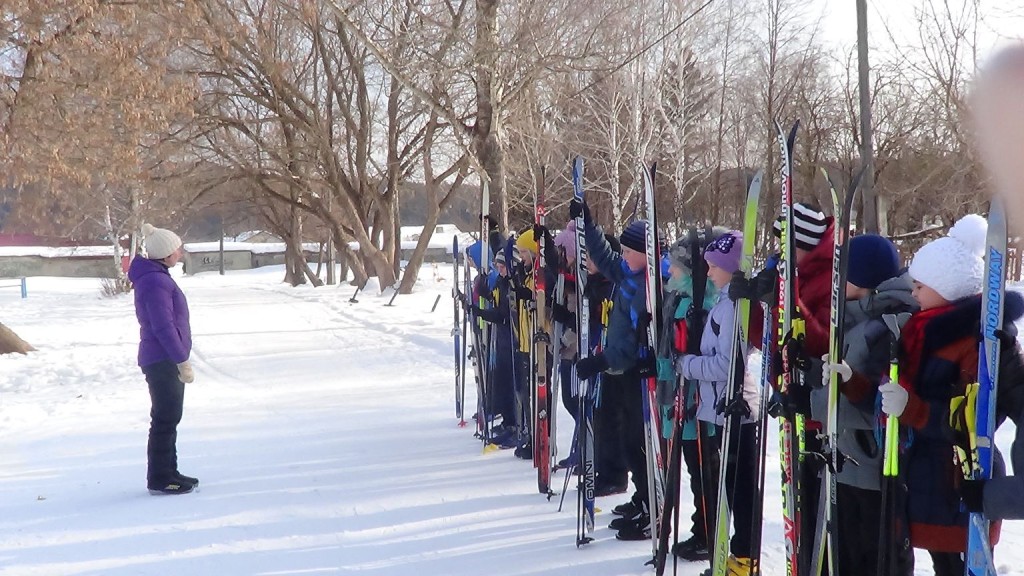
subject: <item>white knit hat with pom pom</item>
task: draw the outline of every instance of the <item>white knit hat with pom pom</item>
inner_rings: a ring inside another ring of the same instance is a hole
[[[923,246],[914,256],[909,269],[910,276],[915,280],[931,288],[948,301],[954,301],[969,296],[979,294],[982,290],[984,270],[984,253],[986,244],[987,222],[981,215],[970,214],[957,221],[945,236]]]
[[[180,237],[172,231],[165,229],[157,228],[148,223],[143,224],[141,231],[145,239],[146,252],[148,259],[159,260],[166,258],[176,251],[182,244]]]

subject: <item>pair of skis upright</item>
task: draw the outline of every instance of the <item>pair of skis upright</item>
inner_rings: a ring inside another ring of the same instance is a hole
[[[804,576],[805,569],[814,576],[827,572],[832,576],[838,575],[837,477],[842,468],[844,457],[838,449],[838,423],[839,383],[837,374],[831,373],[829,377],[827,406],[822,453],[814,455],[825,460],[824,475],[818,497],[818,515],[815,520],[809,565],[801,562],[802,517],[800,499],[804,496],[801,485],[804,450],[804,416],[796,412],[783,414],[780,427],[781,461],[783,476],[784,530],[786,545],[787,573],[791,576]],[[781,251],[778,298],[779,315],[778,348],[787,352],[793,346],[799,353],[804,335],[804,322],[796,305],[797,277],[793,223],[793,197],[792,193],[793,151],[799,122],[795,123],[787,135],[777,121],[775,125],[781,154],[782,210],[780,243]],[[850,224],[853,202],[863,171],[855,176],[841,201],[840,197],[826,171],[822,168],[822,173],[829,184],[835,221],[833,225],[833,261],[831,285],[828,361],[832,365],[842,361],[844,351],[846,274],[848,263]],[[800,370],[793,353],[783,353],[783,369],[778,378],[780,392],[785,393],[793,386],[802,386]]]
[[[546,269],[548,265],[557,265],[545,262],[546,241],[543,229],[546,219],[543,188],[543,169],[542,169],[537,189],[536,213],[538,256],[534,270],[535,309],[533,350],[535,359],[534,368],[534,383],[533,430],[534,464],[537,469],[538,491],[550,498],[553,494],[550,488],[552,450],[551,446],[551,400],[548,374],[549,370],[547,359],[550,342],[550,338],[545,326],[547,320],[546,305],[547,286]],[[558,358],[553,358],[554,368],[557,372]]]
[[[751,301],[747,299],[741,299],[734,303],[736,309],[730,335],[732,347],[726,393],[721,409],[725,420],[723,428],[718,478],[717,510],[711,562],[713,576],[726,576],[729,552],[729,528],[732,513],[728,491],[727,472],[732,468],[734,479],[739,476],[738,466],[742,465],[739,450],[742,419],[753,415],[743,396],[745,361],[745,351],[749,326]],[[764,173],[759,171],[749,185],[744,211],[743,242],[740,264],[740,270],[746,278],[752,271],[759,199]]]
[[[573,369],[573,388],[577,390],[578,414],[574,448],[578,456],[581,473],[578,478],[576,546],[580,547],[591,542],[595,524],[595,461],[593,415],[593,385],[590,380],[580,380]],[[590,305],[588,289],[588,251],[585,239],[586,223],[582,214],[575,219],[577,317],[578,359],[588,358],[591,350],[590,319]],[[579,202],[584,202],[585,198],[583,183],[584,166],[582,158],[575,157],[572,167],[572,179],[574,198]]]
[[[988,222],[981,314],[982,340],[980,346],[975,432],[970,437],[973,467],[968,479],[987,480],[992,478],[995,446],[996,416],[996,403],[999,379],[1000,339],[997,333],[1003,326],[1007,241],[1007,224],[1005,212],[1001,202],[993,201],[990,207]],[[971,513],[969,518],[967,550],[965,556],[965,576],[996,576],[992,546],[989,536],[990,521],[981,513]]]
[[[838,450],[838,438],[839,376],[834,372],[829,372],[827,412],[825,423],[825,439],[823,443],[821,456],[825,463],[810,566],[814,576],[826,573],[836,576],[838,571],[838,540],[837,519],[838,512],[837,493],[837,478],[844,464],[845,456]],[[853,203],[864,168],[854,177],[842,200],[826,170],[822,168],[821,173],[829,185],[834,218],[833,261],[831,284],[828,364],[838,364],[844,360],[846,288],[849,253],[850,228]]]

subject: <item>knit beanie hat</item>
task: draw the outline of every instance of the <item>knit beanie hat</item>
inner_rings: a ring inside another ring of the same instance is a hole
[[[565,253],[567,261],[574,261],[576,257],[576,229],[574,221],[569,221],[565,229],[555,236],[553,241],[556,246],[562,248]]]
[[[704,251],[704,258],[710,264],[722,269],[731,274],[739,270],[743,246],[742,233],[734,230],[722,235],[708,244]]]
[[[910,276],[915,280],[933,289],[947,301],[955,301],[968,296],[979,294],[982,290],[984,270],[984,252],[986,244],[987,222],[982,216],[970,214],[957,221],[945,236],[923,246],[914,256],[909,269]]]
[[[697,231],[691,228],[675,243],[669,249],[670,264],[674,265],[682,271],[686,275],[692,274],[694,267],[691,260],[692,250],[692,242],[700,242],[701,244],[698,248],[698,254],[702,256],[707,243],[716,239],[729,232],[725,227],[717,226],[710,229],[710,239],[704,240],[704,234],[698,236]],[[694,232],[693,237],[691,240],[691,232]]]
[[[493,261],[495,265],[499,264],[504,265],[506,264],[505,250],[499,250],[495,256]]]
[[[534,254],[539,254],[539,245],[535,237],[533,228],[531,227],[518,236],[516,243],[516,247],[521,251],[528,250]]]
[[[800,249],[811,250],[819,244],[827,229],[827,220],[824,213],[808,204],[802,203],[797,203],[792,206],[793,222],[793,233],[795,246]],[[781,215],[773,225],[773,232],[776,237],[781,237]]]
[[[869,289],[875,289],[884,281],[899,275],[899,257],[896,247],[888,238],[875,234],[866,234],[850,238],[849,248],[847,280],[856,286]]]
[[[141,230],[145,240],[146,251],[148,259],[157,260],[161,260],[169,256],[182,246],[182,241],[178,235],[171,231],[166,229],[157,228],[148,223],[142,225]]]
[[[647,220],[637,220],[629,224],[623,231],[619,238],[621,245],[626,248],[629,248],[635,251],[646,253],[646,242]]]

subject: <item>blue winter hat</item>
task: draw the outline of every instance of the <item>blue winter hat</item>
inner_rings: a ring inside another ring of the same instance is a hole
[[[849,246],[849,255],[847,277],[848,282],[862,288],[875,289],[884,281],[899,275],[900,265],[898,253],[894,244],[888,239],[882,236],[874,234],[866,234],[851,238]]]
[[[478,240],[466,248],[466,254],[470,257],[477,268],[479,268],[482,262],[482,258],[481,258],[483,246],[483,242]],[[493,261],[489,247],[488,250],[488,262],[490,263]]]
[[[646,253],[646,240],[647,220],[637,220],[629,224],[621,234],[619,239],[622,246],[638,252]]]

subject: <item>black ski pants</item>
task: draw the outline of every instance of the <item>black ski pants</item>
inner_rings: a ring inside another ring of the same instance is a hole
[[[573,393],[572,379],[574,367],[574,361],[570,359],[560,359],[559,364],[559,385],[561,398],[564,406],[574,421],[578,420],[579,406],[579,399]]]
[[[636,493],[640,495],[640,501],[649,507],[648,477],[644,422],[643,398],[646,391],[642,386],[638,371],[632,370],[622,375],[621,383],[623,388],[624,424],[624,446],[626,459]]]
[[[689,483],[695,511],[691,517],[692,525],[691,534],[710,545],[709,536],[714,533],[714,522],[716,517],[718,485],[717,478],[719,470],[720,452],[719,441],[721,434],[721,428],[713,424],[696,420],[698,439],[682,441],[683,459],[690,479]]]
[[[751,537],[754,512],[754,492],[756,484],[756,472],[759,453],[756,448],[757,423],[742,423],[730,444],[729,453],[732,459],[727,469],[726,492],[733,520],[733,535],[730,542],[730,549],[733,555],[740,558],[749,558],[751,554]]]
[[[515,390],[516,420],[517,426],[521,432],[528,434],[532,425],[530,386],[530,380],[531,370],[529,353],[516,350],[514,354],[515,368]]]
[[[801,574],[811,573],[813,546],[821,494],[821,475],[824,465],[820,458],[808,455],[813,454],[820,454],[822,449],[822,439],[818,437],[819,430],[804,429],[804,455],[800,477],[799,509],[801,514],[800,537],[801,546],[798,555]],[[827,572],[827,566],[822,572]]]
[[[604,485],[625,485],[628,480],[629,464],[626,458],[625,431],[626,393],[628,388],[623,375],[606,374],[601,375],[600,393],[594,410],[595,462],[597,481]]]
[[[177,458],[176,447],[177,427],[182,417],[185,385],[179,378],[177,365],[170,361],[162,361],[142,367],[148,386],[151,399],[151,424],[149,432],[147,451],[148,462],[147,481],[149,487],[157,487],[173,479],[177,473]]]
[[[865,489],[838,483],[837,488],[838,522],[838,561],[842,576],[854,576],[860,574],[874,574],[877,570],[879,550],[879,528],[881,524],[881,491]],[[913,576],[914,558],[912,550],[905,538],[900,542],[895,543],[897,559],[895,576]]]
[[[513,353],[511,335],[505,326],[496,326],[492,329],[496,334],[493,351],[494,356],[491,362],[491,369],[489,378],[491,395],[487,411],[489,415],[501,415],[503,426],[511,426],[515,421],[516,408],[515,375],[513,368]]]
[[[955,553],[937,552],[929,551],[933,564],[935,576],[959,576],[965,574],[965,565],[963,557],[960,553]]]

